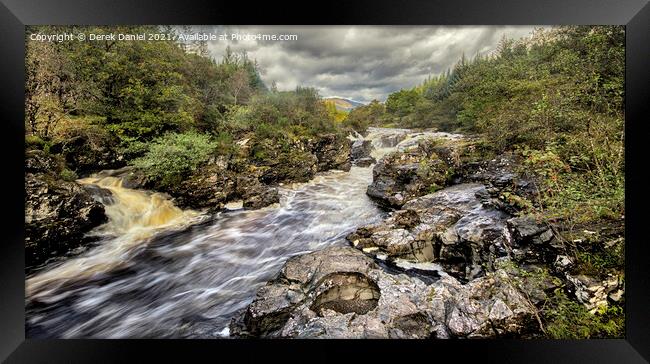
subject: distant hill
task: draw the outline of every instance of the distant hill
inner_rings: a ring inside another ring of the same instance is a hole
[[[365,105],[363,103],[356,101],[340,97],[329,97],[324,100],[334,103],[335,106],[337,110],[342,111],[348,112],[357,107]]]

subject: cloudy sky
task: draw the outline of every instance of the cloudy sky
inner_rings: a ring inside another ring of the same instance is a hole
[[[457,61],[464,52],[466,56],[493,51],[503,35],[514,38],[530,35],[534,26],[473,26],[451,27],[437,26],[415,27],[389,26],[378,27],[372,26],[297,26],[230,27],[195,27],[193,31],[227,34],[230,39],[232,34],[296,34],[298,39],[285,41],[241,40],[220,40],[208,42],[209,51],[215,58],[220,59],[228,45],[235,51],[246,51],[251,59],[257,59],[263,79],[268,86],[275,82],[279,90],[292,90],[298,85],[316,87],[323,97],[340,96],[367,103],[373,99],[384,101],[389,93],[418,84],[428,76],[443,72]]]

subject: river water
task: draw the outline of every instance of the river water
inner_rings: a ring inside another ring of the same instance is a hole
[[[162,194],[124,188],[121,179],[104,172],[77,182],[84,184],[96,185],[112,192],[104,200],[109,221],[90,233],[100,238],[97,246],[78,256],[53,265],[28,278],[26,282],[26,328],[28,337],[95,338],[208,338],[228,336],[228,325],[233,316],[252,301],[257,289],[276,276],[288,257],[321,249],[336,244],[347,244],[344,237],[358,227],[381,220],[385,214],[366,196],[366,188],[372,181],[372,167],[353,167],[349,172],[330,171],[318,175],[308,183],[280,186],[280,203],[258,210],[237,210],[206,216],[197,211],[181,210]],[[373,156],[378,158],[394,149],[406,148],[423,136],[455,138],[459,136],[442,133],[414,133],[406,129],[371,128],[365,139],[371,140],[374,147]]]

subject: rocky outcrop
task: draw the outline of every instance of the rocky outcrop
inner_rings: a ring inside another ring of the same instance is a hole
[[[376,163],[376,159],[371,156],[371,153],[373,148],[372,143],[370,140],[357,139],[352,142],[350,157],[353,164],[360,167],[367,167],[372,164]]]
[[[67,165],[78,173],[85,173],[102,170],[119,168],[126,165],[124,157],[117,152],[118,141],[116,137],[109,134],[101,130],[96,130],[94,134],[78,132],[78,135],[73,136],[55,144],[50,148],[50,152],[62,155]]]
[[[210,161],[207,165],[196,171],[190,176],[177,185],[168,187],[163,190],[175,198],[175,203],[181,207],[197,209],[207,209],[214,212],[223,210],[226,204],[232,201],[242,200],[244,208],[255,209],[263,207],[279,202],[278,190],[261,182],[266,169],[250,165],[244,165],[224,157],[220,157]]]
[[[454,183],[481,183],[485,185],[491,196],[495,197],[494,203],[496,207],[509,213],[514,214],[521,210],[531,206],[537,191],[537,183],[534,176],[522,173],[525,168],[521,168],[521,161],[512,153],[506,153],[495,156],[487,156],[483,153],[477,152],[478,146],[470,143],[466,148],[463,148],[460,157],[460,165],[454,177]]]
[[[564,246],[555,236],[552,228],[543,222],[537,220],[532,216],[524,216],[520,217],[512,218],[507,221],[508,228],[512,235],[512,252],[513,258],[517,261],[531,263],[543,263],[554,264],[560,267],[570,264],[565,261],[569,257],[562,258],[560,255],[564,253]]]
[[[313,178],[318,169],[318,158],[312,153],[298,149],[294,149],[287,152],[280,152],[276,158],[270,158],[255,164],[264,169],[261,177],[261,181],[266,184],[276,184],[290,182],[306,182]]]
[[[276,279],[260,289],[254,300],[240,316],[235,318],[231,324],[231,335],[249,337],[325,338],[474,338],[520,335],[532,327],[533,307],[509,280],[503,271],[498,271],[464,285],[452,277],[445,275],[435,282],[427,283],[414,276],[389,273],[377,265],[373,259],[350,247],[331,247],[326,249],[289,259]]]
[[[351,166],[350,158],[351,148],[349,141],[346,137],[340,134],[324,134],[314,140],[309,142],[310,149],[317,159],[316,170],[319,172],[334,169],[346,171],[349,171]]]
[[[618,275],[610,274],[604,279],[600,280],[593,277],[582,275],[573,276],[566,273],[566,279],[568,283],[568,291],[573,294],[579,302],[583,304],[591,313],[595,313],[599,309],[607,306],[612,303],[620,303],[623,298],[625,290],[622,277]]]
[[[239,151],[231,157],[221,156],[214,158],[193,172],[176,185],[170,186],[157,186],[153,183],[145,183],[146,187],[168,193],[175,198],[175,203],[180,207],[196,209],[207,209],[213,212],[222,211],[227,203],[241,200],[244,208],[257,209],[279,202],[279,195],[277,185],[290,182],[307,182],[318,172],[332,169],[349,170],[351,165],[350,160],[350,142],[345,138],[336,134],[325,134],[316,139],[296,140],[287,148],[275,144],[270,140],[256,140],[252,137],[243,139],[237,142]],[[140,181],[136,172],[130,172],[130,180],[136,184]]]
[[[72,249],[85,244],[84,234],[107,220],[102,203],[95,200],[89,191],[74,182],[63,181],[59,176],[64,167],[64,162],[39,150],[31,150],[26,152],[25,161],[26,172],[25,179],[25,258],[28,271],[43,263],[49,258],[66,254]]]
[[[509,215],[490,206],[488,193],[482,184],[460,184],[417,198],[406,203],[401,210],[395,212],[385,220],[377,224],[360,228],[346,238],[355,246],[372,255],[389,261],[404,260],[415,262],[436,262],[442,264],[448,273],[464,280],[470,280],[484,274],[486,268],[492,267],[495,259],[509,255],[510,248],[509,244],[510,236],[505,224]]]
[[[367,194],[385,208],[400,208],[408,201],[446,186],[451,183],[457,158],[458,150],[453,146],[436,139],[423,139],[409,149],[392,153],[382,158],[373,169],[373,181],[367,190]]]

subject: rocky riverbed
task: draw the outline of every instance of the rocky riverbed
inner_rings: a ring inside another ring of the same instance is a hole
[[[347,236],[349,247],[334,247],[289,259],[276,278],[260,289],[252,303],[231,322],[231,333],[240,337],[338,338],[451,338],[534,337],[544,330],[538,312],[554,289],[573,285],[588,309],[617,299],[623,287],[613,276],[588,288],[566,272],[571,262],[566,253],[566,247],[551,227],[533,217],[519,214],[519,207],[503,199],[504,193],[530,198],[535,188],[535,181],[518,173],[516,160],[511,154],[478,160],[470,156],[474,145],[458,135],[444,134],[402,134],[398,132],[386,138],[394,151],[380,157],[373,169],[373,182],[368,186],[367,195],[390,212],[382,221],[359,228]]]

